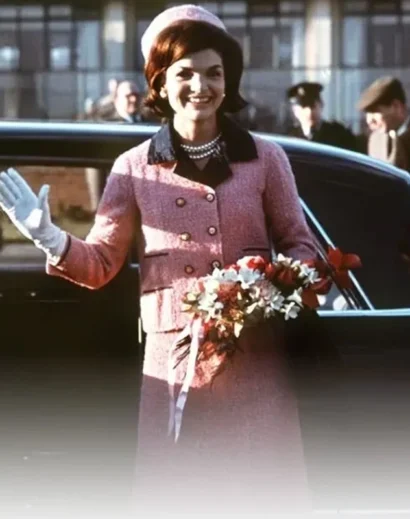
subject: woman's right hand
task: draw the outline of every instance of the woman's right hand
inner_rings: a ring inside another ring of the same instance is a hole
[[[43,185],[40,190],[38,198],[23,177],[13,168],[9,169],[0,173],[0,206],[20,232],[29,239],[34,241],[45,227],[49,226],[51,222],[48,200],[49,185]]]
[[[0,206],[20,232],[26,237],[34,242],[37,247],[52,255],[62,251],[66,240],[66,233],[52,223],[50,214],[50,210],[48,201],[49,185],[43,185],[40,190],[37,197],[32,189],[20,174],[14,168],[10,168],[0,173]]]

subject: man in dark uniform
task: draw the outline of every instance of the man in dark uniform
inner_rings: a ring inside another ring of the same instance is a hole
[[[406,95],[403,85],[399,79],[389,76],[384,76],[373,82],[362,94],[358,103],[358,109],[365,113],[368,127],[371,132],[368,141],[367,151],[369,156],[386,161],[410,172],[410,111],[406,102]]]
[[[340,123],[336,121],[327,121],[322,118],[323,106],[323,102],[320,94],[323,89],[322,84],[311,82],[302,82],[290,87],[287,91],[287,96],[291,105],[293,114],[297,121],[296,125],[288,131],[288,135],[307,139],[316,142],[356,151],[358,150],[358,143],[356,138],[352,132]]]

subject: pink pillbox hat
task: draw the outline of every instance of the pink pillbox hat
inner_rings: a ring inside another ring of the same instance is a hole
[[[226,28],[222,21],[215,15],[209,11],[199,6],[191,4],[185,4],[167,9],[154,18],[144,33],[141,40],[141,47],[143,56],[146,62],[147,60],[151,49],[159,33],[173,23],[182,20],[189,20],[202,22],[206,22],[226,31]]]

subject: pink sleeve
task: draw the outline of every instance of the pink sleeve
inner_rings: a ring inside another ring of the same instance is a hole
[[[71,235],[69,236],[70,242],[68,249],[60,262],[54,266],[48,261],[46,265],[46,270],[48,274],[62,277],[80,285],[93,289],[97,289],[110,281],[118,272],[124,264],[133,236],[138,210],[133,190],[131,170],[127,154],[123,154],[115,161],[97,211],[94,225],[85,240],[81,240]]]
[[[269,143],[269,149],[265,155],[266,183],[264,197],[265,211],[268,216],[271,229],[273,244],[276,252],[298,259],[308,259],[316,257],[317,249],[314,243],[312,234],[308,226],[301,206],[294,176],[287,156],[280,146]]]

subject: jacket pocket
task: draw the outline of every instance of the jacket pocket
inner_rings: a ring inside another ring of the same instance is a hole
[[[274,253],[272,248],[263,246],[255,246],[253,247],[247,247],[242,249],[244,256],[260,256],[264,258],[265,260],[270,261]]]
[[[269,252],[272,250],[268,247],[260,247],[254,246],[256,247],[248,247],[241,249],[245,252]]]
[[[142,294],[147,294],[159,290],[163,290],[171,287],[172,285],[171,268],[169,258],[169,253],[163,253],[159,252],[157,253],[148,254],[143,257],[143,260],[141,266],[141,290]]]

